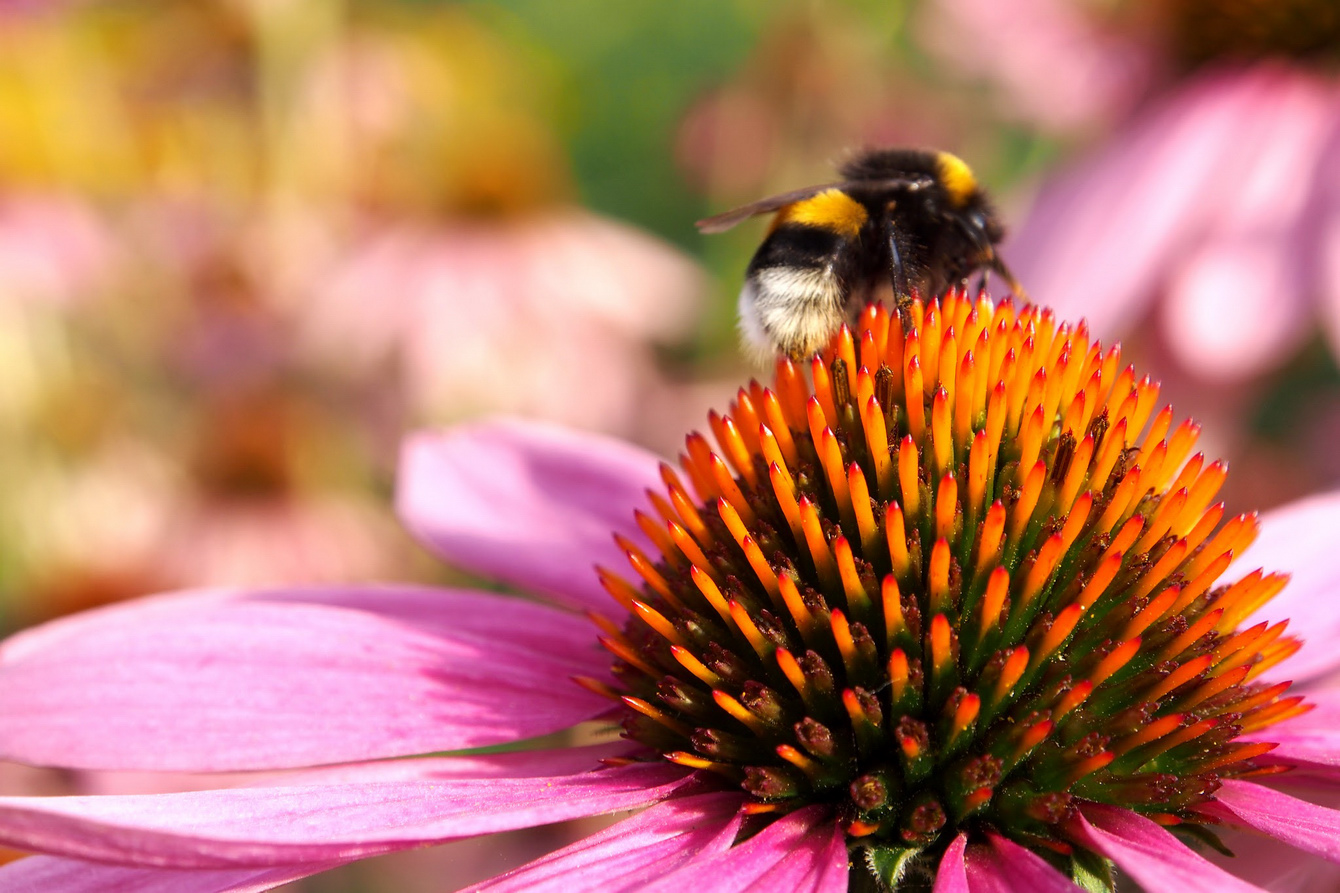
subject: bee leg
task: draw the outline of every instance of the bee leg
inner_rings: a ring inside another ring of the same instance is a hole
[[[986,292],[989,284],[989,278],[990,268],[985,268],[981,270],[976,290],[978,294]]]
[[[896,309],[905,332],[910,331],[912,323],[910,308],[912,303],[912,297],[907,275],[896,240],[896,235],[890,222],[887,227],[889,234],[889,245],[891,268],[891,283],[894,295]]]

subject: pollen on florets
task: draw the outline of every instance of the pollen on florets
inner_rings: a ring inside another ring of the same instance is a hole
[[[656,555],[622,540],[634,573],[628,579],[602,568],[604,586],[630,614],[622,626],[601,621],[618,688],[601,687],[628,707],[625,733],[670,759],[744,788],[760,813],[829,803],[854,842],[935,853],[961,832],[995,831],[1042,852],[1068,852],[1067,822],[1084,800],[1128,807],[1165,824],[1208,821],[1196,810],[1226,779],[1279,770],[1256,761],[1273,746],[1238,737],[1305,710],[1300,698],[1255,679],[1298,647],[1279,624],[1238,625],[1285,583],[1283,576],[1255,572],[1228,586],[1215,582],[1257,532],[1254,515],[1229,518],[1215,498],[1227,468],[1192,452],[1200,428],[1156,407],[1160,387],[1090,340],[1085,326],[1058,325],[1051,312],[958,293],[910,307],[907,332],[898,316],[872,305],[806,368],[782,358],[772,388],[751,382],[723,414],[708,417],[716,448],[703,435],[689,434],[681,475],[664,466],[665,492],[650,494],[654,513],[636,516]]]

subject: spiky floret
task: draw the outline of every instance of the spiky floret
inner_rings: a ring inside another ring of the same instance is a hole
[[[781,359],[771,389],[754,382],[709,423],[717,444],[692,433],[680,462],[689,484],[665,465],[665,493],[650,494],[657,516],[637,515],[658,556],[624,542],[636,582],[602,569],[604,585],[630,615],[622,628],[604,621],[602,641],[613,654],[627,734],[676,762],[727,778],[751,794],[758,812],[829,802],[853,840],[936,853],[959,831],[993,829],[1040,851],[1068,851],[1066,819],[1083,800],[1129,807],[1165,824],[1208,821],[1194,808],[1213,796],[1222,779],[1278,770],[1255,762],[1273,745],[1238,741],[1240,735],[1304,711],[1302,700],[1255,678],[1298,648],[1280,624],[1238,625],[1283,586],[1285,577],[1256,572],[1227,587],[1214,583],[1257,532],[1254,515],[1229,519],[1215,499],[1227,467],[1191,453],[1200,428],[1156,407],[1159,387],[1090,340],[1085,326],[1058,325],[1051,312],[954,294],[910,308],[908,330],[882,307],[871,306],[805,371]]]

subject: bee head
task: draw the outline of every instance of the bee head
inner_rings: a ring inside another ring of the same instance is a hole
[[[1002,241],[1005,235],[1005,229],[983,196],[981,197],[973,208],[966,213],[964,217],[967,226],[982,237],[978,240],[988,244],[994,245]]]
[[[936,181],[961,227],[966,230],[971,241],[984,247],[994,245],[1004,238],[1004,229],[991,206],[986,194],[968,165],[960,158],[948,152],[936,152],[935,157],[935,169]]]

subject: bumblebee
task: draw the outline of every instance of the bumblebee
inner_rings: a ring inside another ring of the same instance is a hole
[[[977,273],[997,272],[1016,293],[1023,293],[995,249],[1005,234],[988,199],[967,164],[950,153],[891,148],[860,153],[838,169],[843,180],[774,196],[698,222],[700,232],[722,232],[755,215],[777,212],[769,232],[749,264],[739,302],[740,327],[745,340],[765,351],[776,349],[796,359],[816,352],[867,302],[880,299],[890,290],[900,312],[909,305],[913,295],[933,296]]]

